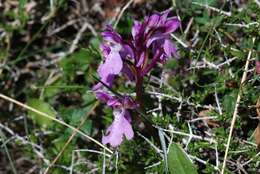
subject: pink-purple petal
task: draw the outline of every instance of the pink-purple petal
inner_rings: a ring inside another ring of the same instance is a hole
[[[111,51],[111,52],[107,57],[104,63],[99,66],[98,71],[99,74],[101,78],[104,77],[106,77],[111,74],[115,75],[119,74],[123,67],[123,62],[121,58],[119,53],[114,51]]]
[[[107,56],[108,56],[111,50],[110,47],[104,44],[100,44],[100,49],[105,59]]]
[[[117,33],[112,27],[113,26],[107,25],[105,30],[106,31],[102,32],[102,35],[103,39],[109,42],[116,43],[122,43],[122,39],[120,35],[120,34]]]
[[[160,33],[156,33],[148,39],[146,45],[147,48],[150,47],[150,46],[154,41],[165,38],[166,36],[164,34]]]
[[[171,33],[175,31],[180,25],[180,21],[175,17],[175,18],[168,19],[165,24],[165,33]]]
[[[176,48],[172,41],[168,39],[167,38],[164,42],[163,46],[165,53],[168,58],[172,57],[176,55]]]
[[[129,65],[125,65],[125,63],[122,70],[122,73],[126,75],[130,80],[130,81],[134,81],[135,77],[135,76],[131,70],[128,66]]]
[[[99,90],[101,91],[96,91],[95,93],[97,98],[102,102],[108,103],[107,102],[112,99],[112,96],[106,92]]]
[[[113,123],[110,125],[106,132],[106,136],[103,136],[102,141],[103,144],[109,144],[113,147],[117,147],[118,146],[122,143],[124,135],[128,140],[129,140],[133,138],[134,134],[132,127],[130,123],[126,117],[128,117],[130,116],[127,110],[123,109],[115,109],[113,113],[115,118],[114,119]]]
[[[140,67],[143,63],[145,59],[145,52],[142,52],[136,65],[138,67]]]
[[[132,28],[132,37],[135,38],[140,32],[142,25],[142,23],[138,21],[134,21],[134,24]]]
[[[147,23],[147,27],[156,27],[156,26],[158,23],[160,19],[160,15],[158,14],[155,14],[151,15],[148,19]]]
[[[165,23],[167,19],[168,15],[170,11],[171,10],[167,10],[163,12],[162,11],[158,24],[158,26],[163,26]]]

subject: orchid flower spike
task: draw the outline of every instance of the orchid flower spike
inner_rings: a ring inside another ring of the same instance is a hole
[[[143,78],[159,63],[165,63],[169,58],[178,57],[177,49],[174,43],[172,42],[170,34],[178,29],[180,22],[177,17],[169,17],[170,10],[166,11],[161,13],[156,13],[150,16],[146,16],[143,22],[135,21],[131,31],[132,36],[127,40],[124,40],[120,34],[115,31],[112,27],[108,25],[102,35],[104,42],[100,47],[104,60],[99,66],[97,71],[102,83],[101,82],[95,85],[93,89],[98,99],[113,109],[114,120],[107,130],[105,135],[102,139],[103,144],[109,144],[114,147],[119,146],[122,142],[124,137],[129,140],[133,138],[134,134],[131,124],[131,119],[130,110],[136,109],[140,103],[137,98],[142,98],[142,92]],[[131,98],[125,95],[123,98],[119,98],[108,93],[106,88],[112,88],[115,78],[120,75],[125,75],[130,81],[134,81],[136,84],[136,97],[135,101]]]

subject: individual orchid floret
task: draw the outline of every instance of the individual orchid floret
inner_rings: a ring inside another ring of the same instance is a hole
[[[125,73],[129,78],[133,80],[133,75],[130,70],[128,66],[125,62],[126,61],[126,57],[133,57],[133,51],[130,47],[129,45],[125,44],[120,35],[115,31],[113,29],[111,26],[107,26],[105,31],[102,34],[105,43],[101,44],[100,46],[101,52],[104,58],[104,62],[100,65],[98,69],[98,73],[100,77],[102,82],[106,84],[107,86],[111,87],[115,77],[117,75],[121,72]],[[93,89],[95,90],[99,89],[103,85],[100,83],[96,84]]]
[[[108,92],[97,91],[96,94],[99,100],[106,103],[109,106],[113,108],[114,121],[112,123],[108,128],[106,131],[106,136],[103,136],[102,141],[103,144],[109,144],[113,147],[116,147],[122,143],[124,137],[129,140],[133,138],[134,134],[131,124],[131,118],[129,109],[132,109],[136,107],[136,105],[133,100],[129,97],[125,96],[121,99],[122,98],[119,99],[107,93]]]
[[[122,143],[124,135],[128,141],[134,137],[134,133],[131,124],[131,119],[129,111],[123,108],[113,109],[114,120],[112,124],[110,125],[106,131],[107,136],[103,136],[102,141],[103,144],[107,144],[109,143],[112,147],[116,147]]]

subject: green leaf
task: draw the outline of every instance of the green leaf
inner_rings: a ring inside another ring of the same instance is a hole
[[[197,172],[196,168],[186,155],[184,152],[184,151],[178,144],[174,143],[173,143],[170,148],[168,156],[168,162],[169,170],[171,174],[197,174]]]
[[[67,57],[65,57],[61,60],[59,64],[60,66],[63,70],[65,77],[66,77],[70,80],[73,81],[73,80],[79,71],[86,72],[89,67],[90,63],[95,59],[95,55],[93,50],[87,49],[80,49],[79,51],[72,54]]]
[[[19,12],[23,11],[27,2],[27,0],[19,0]]]
[[[227,114],[232,115],[233,112],[235,107],[236,97],[237,94],[233,92],[230,94],[228,94],[223,97],[223,106],[224,110]]]
[[[52,84],[52,85],[44,87],[45,88],[44,91],[44,97],[48,97],[46,98],[50,97],[48,98],[52,97],[60,91],[61,91],[60,85],[61,86],[65,88],[66,88],[66,85],[62,86],[63,85],[62,81],[57,81]]]
[[[88,120],[82,125],[81,129],[83,132],[89,135],[90,135],[93,125],[92,121],[90,120]]]
[[[20,15],[17,16],[20,20],[23,26],[25,24],[28,18],[28,15],[25,10],[25,5],[27,4],[27,0],[19,0],[19,7],[18,14]]]
[[[52,107],[47,103],[39,99],[34,98],[30,98],[27,103],[29,106],[34,108],[42,112],[47,114],[52,117],[55,117],[56,113]],[[51,119],[44,117],[43,116],[31,111],[29,111],[28,114],[29,117],[37,124],[44,128],[49,127],[51,125],[52,121]]]

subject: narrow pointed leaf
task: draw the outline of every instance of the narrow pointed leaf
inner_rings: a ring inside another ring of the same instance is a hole
[[[168,155],[168,164],[169,170],[171,174],[197,174],[197,171],[195,166],[194,165],[187,156],[184,151],[178,144],[174,143],[173,143],[170,148]]]

